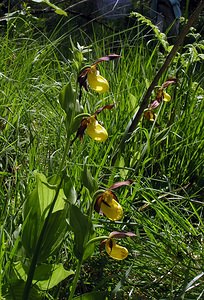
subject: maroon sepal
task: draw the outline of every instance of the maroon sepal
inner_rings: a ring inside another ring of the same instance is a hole
[[[94,61],[96,62],[92,64],[95,65],[99,63],[104,61],[108,61],[116,59],[122,57],[120,55],[114,54],[110,54],[108,55],[100,58],[96,61]]]
[[[122,186],[126,186],[132,184],[134,181],[130,179],[125,181],[119,182],[117,182],[112,185],[109,189],[111,190],[116,189]]]
[[[102,107],[95,111],[94,115],[96,115],[103,111],[105,109],[109,109],[110,110],[116,105],[114,104],[110,104],[106,105]]]
[[[131,232],[122,232],[114,231],[109,234],[109,238],[119,238],[130,237],[134,237],[137,235]]]
[[[83,139],[84,133],[87,127],[88,123],[88,118],[84,118],[84,120],[83,118],[80,124],[80,127],[78,129],[76,134],[76,138],[79,138],[81,142]]]
[[[111,249],[112,252],[113,244],[113,240],[110,238],[105,242],[109,244],[108,245]]]
[[[168,80],[163,83],[161,87],[163,88],[161,89],[164,89],[168,87],[169,85],[177,83],[178,79],[176,78],[169,78]]]
[[[87,74],[90,69],[90,67],[84,67],[86,68],[82,69],[77,79],[78,82],[80,86],[81,87],[79,88],[84,87],[87,92],[88,90],[87,75]]]
[[[106,242],[106,240],[102,240],[104,241],[101,241],[99,248],[100,253],[101,253],[105,246]]]

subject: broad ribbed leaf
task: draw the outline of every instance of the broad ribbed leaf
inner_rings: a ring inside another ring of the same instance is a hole
[[[46,178],[43,174],[37,173],[36,176],[36,187],[28,198],[25,202],[23,212],[23,216],[24,220],[22,228],[22,243],[28,257],[32,256],[35,250],[37,242],[45,220],[49,210],[51,204],[54,199],[56,192],[56,185],[49,184]],[[56,247],[56,243],[59,243],[59,239],[61,239],[61,235],[56,236],[59,231],[58,226],[61,231],[63,226],[61,222],[65,223],[65,219],[56,220],[55,224],[52,224],[56,217],[54,214],[49,222],[47,231],[51,225],[52,232],[46,235],[46,240],[49,240],[49,249],[52,253]],[[65,196],[63,190],[61,189],[58,196],[53,210],[53,214],[59,211],[58,215],[61,215],[64,208],[65,202]],[[44,252],[42,256],[46,255]],[[54,237],[56,240],[55,242]]]
[[[65,270],[62,264],[53,265],[49,264],[43,264],[39,266],[38,266],[35,271],[33,283],[36,283],[38,287],[42,290],[47,290],[52,288],[57,285],[66,278],[74,274],[74,271],[70,270]]]
[[[25,282],[22,280],[18,280],[14,282],[11,282],[10,284],[8,293],[5,297],[6,300],[22,300]],[[39,293],[36,288],[33,287],[30,289],[29,300],[42,300],[42,296]]]
[[[66,234],[67,228],[67,224],[66,219],[67,215],[67,211],[65,208],[64,210],[58,211],[54,213],[52,213],[50,218],[49,219],[48,223],[41,246],[40,252],[39,253],[39,257],[38,261],[44,262],[42,261],[44,261],[58,250],[62,243]]]
[[[34,277],[32,283],[37,285],[41,290],[45,290],[50,289],[52,288],[58,284],[66,278],[74,274],[74,270],[65,270],[62,264],[54,264],[56,265],[48,264],[42,264],[37,266],[35,272]],[[26,281],[27,277],[28,270],[29,270],[27,266],[23,265],[22,262],[18,261],[13,264],[15,274],[20,281]]]
[[[84,215],[78,207],[74,205],[71,205],[70,212],[70,225],[74,233],[74,249],[75,255],[78,259],[82,260],[83,258],[85,247],[86,244],[89,239],[89,236],[93,234],[93,227],[91,222],[88,218],[88,216]]]

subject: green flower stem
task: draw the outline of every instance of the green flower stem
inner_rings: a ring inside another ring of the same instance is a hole
[[[64,167],[64,162],[65,164],[67,154],[70,146],[70,137],[67,137],[64,151],[63,155],[59,168],[58,174],[59,176]]]
[[[79,260],[77,265],[75,274],[72,285],[70,294],[68,300],[72,300],[77,286],[77,284],[79,277],[82,264],[82,260]]]
[[[79,277],[82,264],[82,260],[79,260],[77,265],[75,274],[72,285],[70,294],[68,300],[72,300],[77,286],[77,284]],[[106,236],[100,236],[95,238],[94,238],[88,241],[86,245],[86,247],[92,243],[102,240],[109,238]]]
[[[86,247],[95,242],[107,239],[110,237],[106,236],[98,236],[100,237],[96,237],[92,239],[87,242]]]

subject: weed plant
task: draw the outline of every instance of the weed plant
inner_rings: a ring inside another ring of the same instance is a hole
[[[203,131],[203,118],[204,78],[203,54],[204,43],[202,37],[192,29],[191,35],[195,36],[195,43],[183,45],[159,83],[160,87],[169,78],[176,77],[178,81],[167,88],[171,97],[170,103],[162,101],[156,110],[156,117],[152,122],[143,116],[135,130],[125,144],[124,150],[113,164],[113,157],[118,152],[121,140],[140,104],[140,100],[169,51],[169,43],[164,44],[163,36],[154,33],[153,27],[147,23],[135,22],[133,26],[117,32],[111,32],[105,27],[92,27],[92,33],[87,34],[85,25],[59,37],[57,29],[49,37],[37,29],[35,21],[19,17],[9,22],[6,34],[1,37],[0,86],[1,96],[0,113],[1,145],[0,167],[0,208],[0,299],[183,299],[200,299],[204,298],[203,279],[204,252],[203,245],[203,189],[204,177],[203,164],[204,160],[203,151],[204,138]],[[80,105],[76,106],[80,94],[77,77],[83,67],[93,64],[98,58],[115,52],[122,57],[109,62],[104,61],[99,64],[100,74],[109,81],[110,91],[99,95],[90,89],[87,93],[83,88]],[[115,192],[124,211],[123,220],[109,220],[93,211],[98,191],[101,195],[115,183],[126,181],[131,178],[131,185],[121,186]],[[115,104],[111,110],[103,109],[98,118],[110,135],[104,143],[96,143],[85,132],[82,143],[78,138],[72,143],[82,120],[108,104]],[[109,233],[114,231],[136,234],[132,239],[129,235],[117,242],[128,249],[129,255],[125,260],[114,260],[98,247],[102,239],[109,239]],[[156,89],[150,101],[156,99]],[[16,26],[20,20],[22,27]],[[69,45],[65,52],[64,45]]]

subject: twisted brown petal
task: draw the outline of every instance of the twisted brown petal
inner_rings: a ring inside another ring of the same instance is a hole
[[[99,63],[104,61],[108,61],[116,59],[122,57],[119,55],[115,54],[111,54],[100,58],[92,64],[95,65]]]
[[[109,237],[112,238],[120,238],[129,237],[133,237],[137,235],[131,232],[122,232],[114,231],[110,233]]]
[[[174,84],[179,80],[176,78],[170,78],[162,84],[162,89],[167,88],[169,85]]]
[[[109,189],[111,190],[116,189],[122,186],[126,186],[132,184],[134,181],[130,179],[125,181],[119,182],[117,182],[112,185]]]
[[[96,111],[95,111],[94,115],[97,115],[98,114],[105,109],[107,109],[111,110],[115,105],[116,104],[109,104],[107,105],[106,105],[100,108]]]

